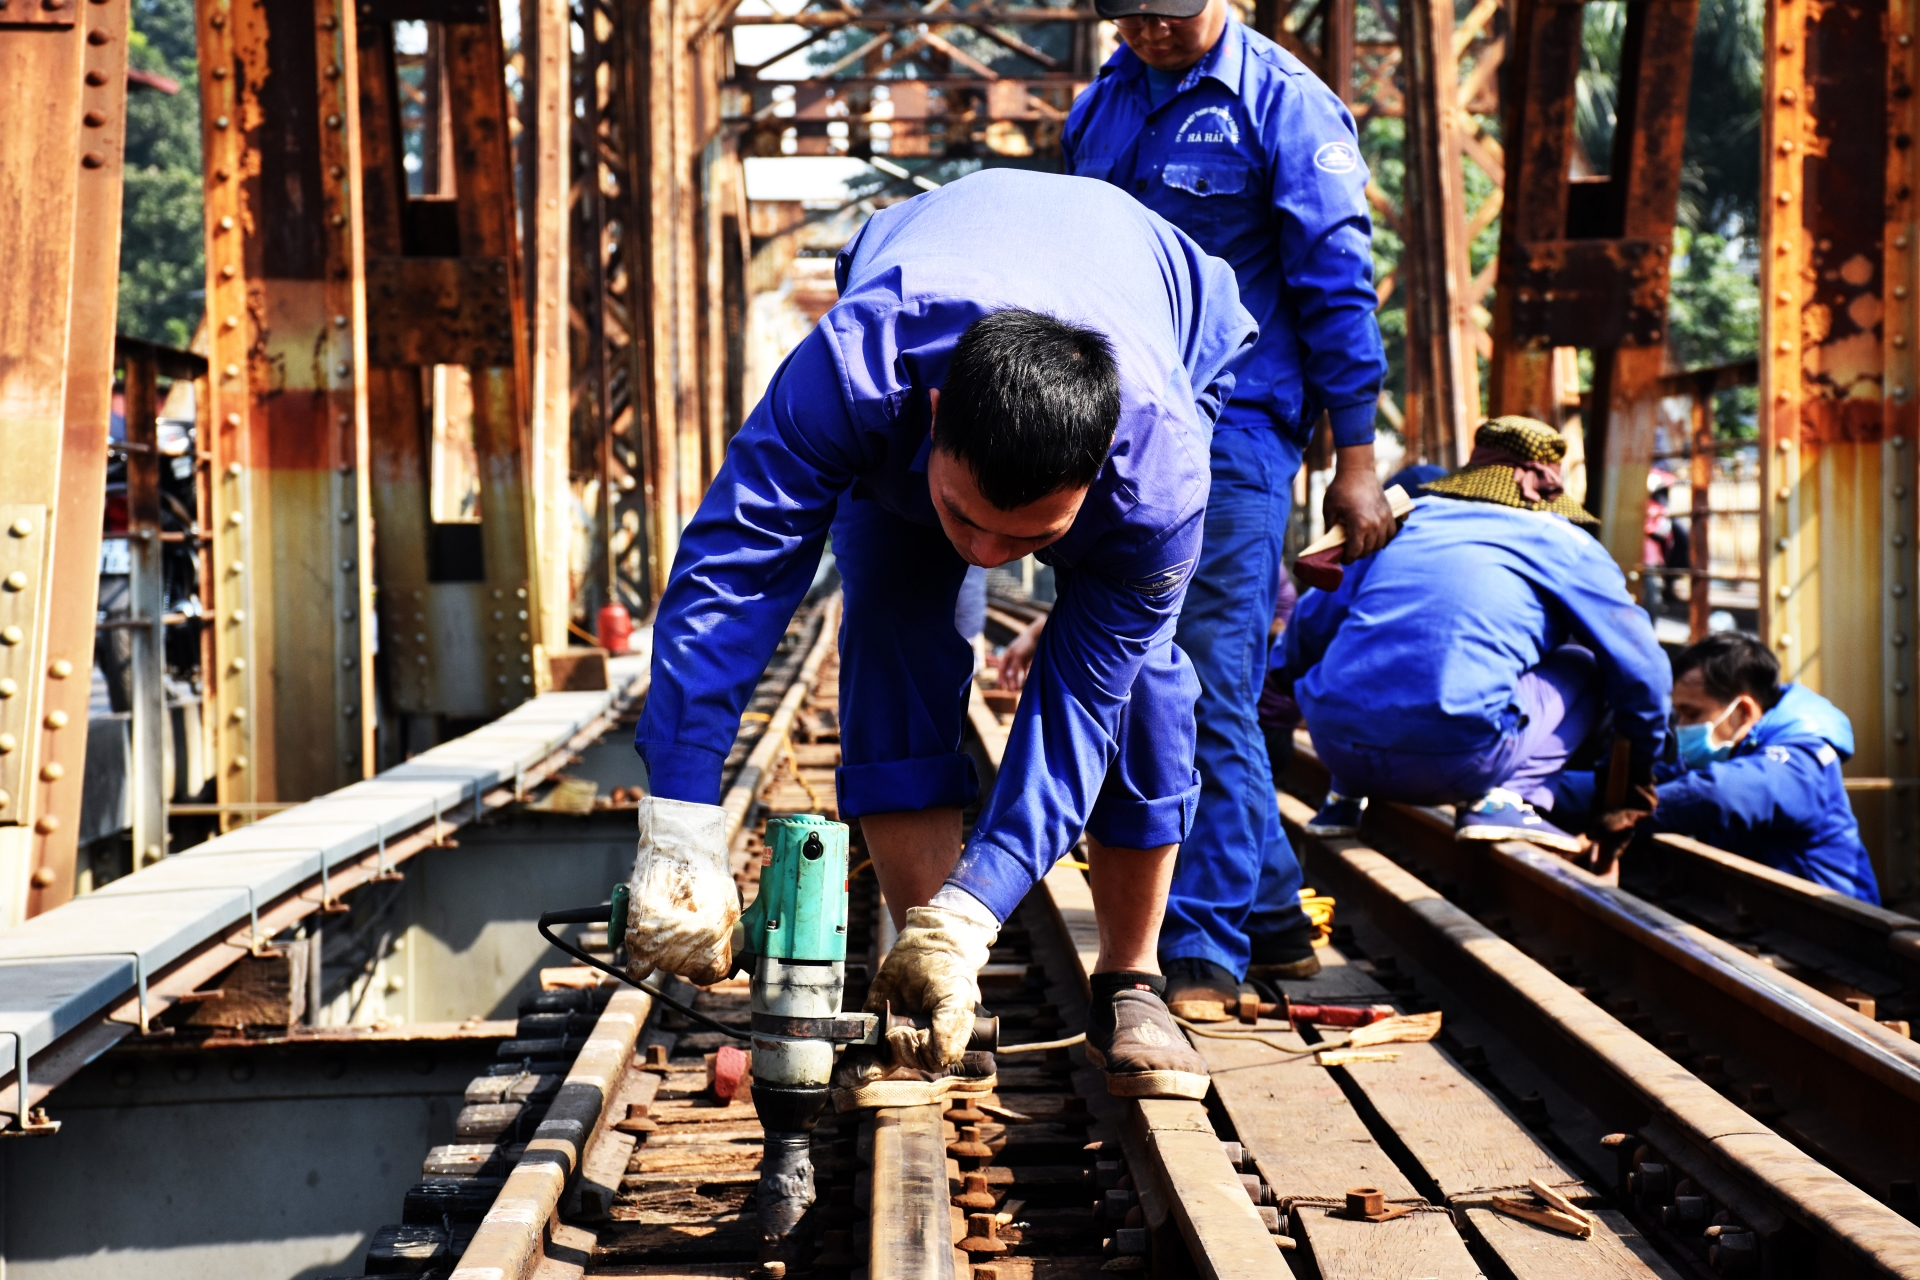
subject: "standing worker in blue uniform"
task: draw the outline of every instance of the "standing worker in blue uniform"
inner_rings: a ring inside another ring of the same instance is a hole
[[[655,622],[652,685],[635,739],[650,771],[627,946],[633,959],[710,983],[730,971],[729,935],[738,908],[719,811],[722,767],[748,697],[810,582],[829,532],[846,593],[841,643],[839,812],[858,821],[900,935],[873,982],[868,1005],[928,1012],[932,1026],[894,1044],[922,1070],[939,1071],[961,1060],[979,996],[976,976],[1002,923],[1034,884],[1086,833],[1101,944],[1088,1019],[1088,1051],[1116,1095],[1203,1097],[1208,1075],[1162,1004],[1155,945],[1168,882],[1195,805],[1192,666],[1172,641],[1202,537],[1208,430],[1233,387],[1229,364],[1256,335],[1228,268],[1175,228],[1110,186],[1073,177],[999,170],[979,173],[875,215],[839,256],[839,301],[781,367],[686,530]],[[971,760],[960,748],[975,655],[955,626],[955,604],[969,566],[993,567],[1032,553],[1055,567],[1059,596],[1009,734],[998,780],[962,853],[961,810],[979,796]]]
[[[1213,432],[1205,541],[1176,636],[1201,678],[1196,758],[1203,790],[1192,833],[1181,850],[1160,943],[1172,1002],[1232,1001],[1243,977],[1304,977],[1320,967],[1298,899],[1303,877],[1279,821],[1266,744],[1257,716],[1293,480],[1322,411],[1330,418],[1338,468],[1323,502],[1326,523],[1346,526],[1348,561],[1377,550],[1393,536],[1394,524],[1374,468],[1373,419],[1386,366],[1378,331],[1363,164],[1352,118],[1337,95],[1288,52],[1232,18],[1225,0],[1096,0],[1125,43],[1073,107],[1061,140],[1069,172],[1111,182],[1172,222],[1233,268],[1243,302],[1262,330]]]

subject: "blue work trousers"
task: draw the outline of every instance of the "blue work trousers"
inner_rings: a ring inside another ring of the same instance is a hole
[[[1498,786],[1541,808],[1553,808],[1561,791],[1556,783],[1570,757],[1586,741],[1604,712],[1604,696],[1596,658],[1590,650],[1570,643],[1553,650],[1540,665],[1523,673],[1516,681],[1503,733],[1478,752],[1439,755],[1419,750],[1414,742],[1403,746],[1374,746],[1315,739],[1316,748],[1330,772],[1330,790],[1340,795],[1426,805],[1475,801]]]
[[[1204,958],[1243,978],[1250,962],[1251,938],[1269,936],[1305,924],[1298,897],[1304,878],[1281,826],[1267,748],[1256,714],[1282,567],[1283,546],[1293,481],[1301,461],[1300,448],[1274,429],[1216,430],[1211,443],[1211,480],[1201,558],[1188,589],[1176,637],[1200,676],[1201,692],[1196,708],[1196,764],[1202,787],[1192,830],[1179,851],[1159,947],[1162,959]]]

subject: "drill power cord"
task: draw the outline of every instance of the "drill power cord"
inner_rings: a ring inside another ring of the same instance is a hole
[[[699,1024],[740,1041],[751,1041],[751,1034],[726,1025],[685,1005],[657,988],[633,979],[629,975],[558,936],[552,930],[552,926],[576,923],[603,923],[608,920],[612,907],[610,903],[588,908],[575,908],[545,913],[539,919],[537,927],[542,936],[558,949],[579,961],[631,985]]]
[[[1033,1053],[1057,1049],[1065,1049],[1085,1042],[1085,1034],[1081,1033],[1066,1038],[1042,1042],[1031,1042],[1014,1045],[999,1045],[994,1052],[996,1057],[1003,1055]]]

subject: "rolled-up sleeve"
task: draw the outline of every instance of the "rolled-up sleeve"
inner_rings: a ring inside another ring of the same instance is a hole
[[[739,727],[740,714],[815,572],[837,500],[860,467],[860,437],[846,413],[841,382],[822,331],[817,328],[784,362],[765,396],[730,444],[726,460],[682,536],[654,631],[651,687],[635,734],[635,747],[647,764],[650,791],[665,799],[718,804],[723,766]]]

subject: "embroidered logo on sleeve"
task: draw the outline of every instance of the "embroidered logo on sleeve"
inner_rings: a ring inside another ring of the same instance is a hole
[[[1770,760],[1779,764],[1789,763],[1791,759],[1790,753],[1786,748],[1778,746],[1770,746],[1764,749],[1764,755]]]
[[[1349,143],[1337,141],[1322,145],[1315,151],[1313,159],[1316,167],[1331,174],[1342,175],[1356,171],[1360,162],[1357,153]]]
[[[1192,571],[1195,561],[1190,559],[1167,568],[1149,577],[1125,580],[1125,585],[1142,595],[1152,598],[1161,598],[1173,592],[1182,586]]]

